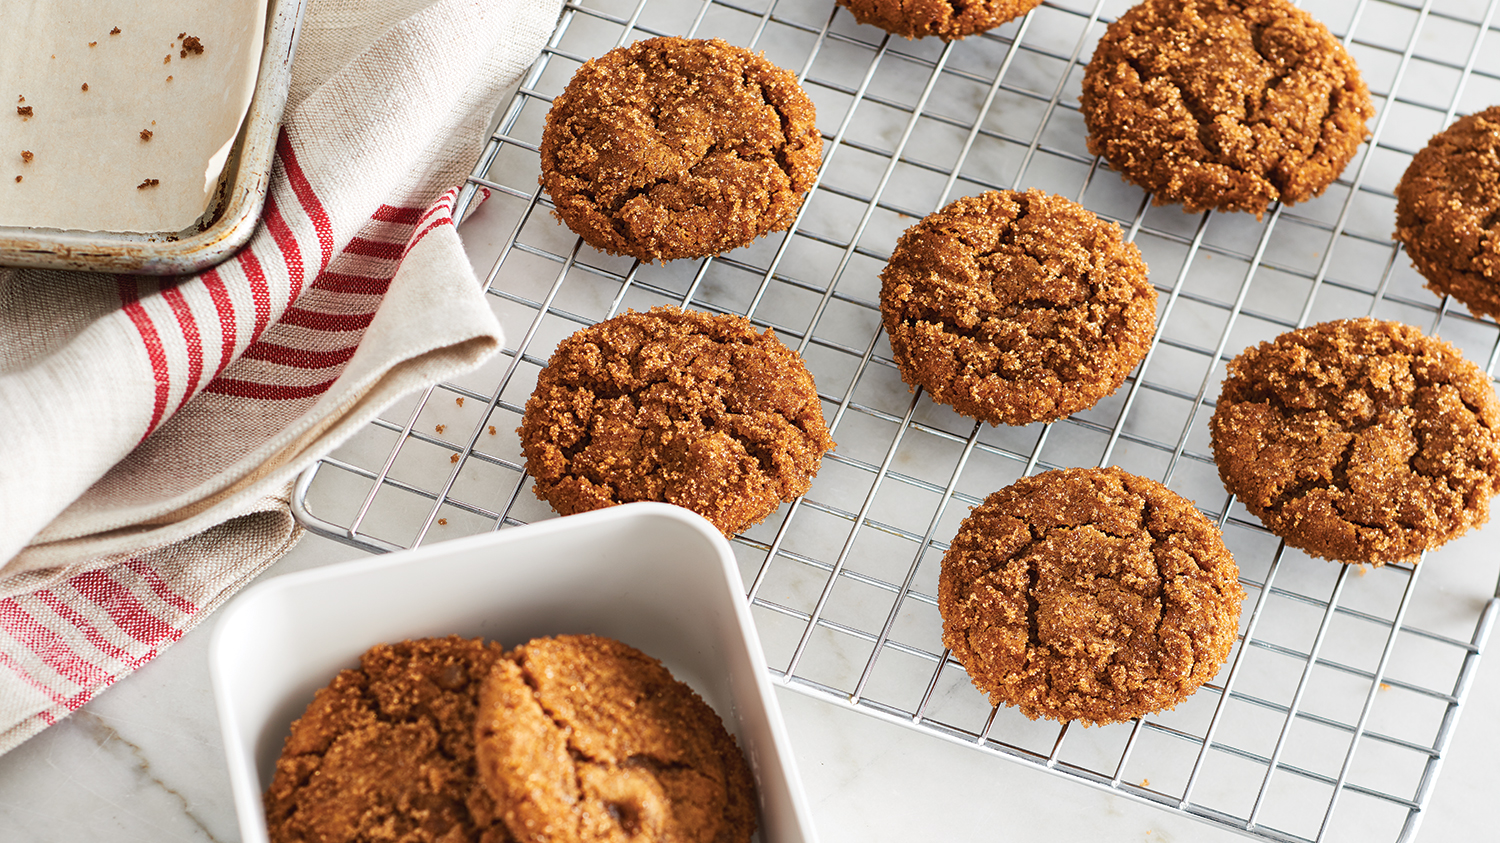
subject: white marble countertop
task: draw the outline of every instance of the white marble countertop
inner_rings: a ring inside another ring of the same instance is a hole
[[[59,724],[0,758],[0,843],[82,841],[235,841],[239,838],[208,670],[207,652],[216,617],[210,617],[166,652]],[[1209,825],[783,689],[778,694],[816,825],[824,842],[897,840],[1226,841],[1246,838]],[[1483,660],[1419,832],[1422,841],[1483,840],[1497,837],[1490,801],[1500,779],[1500,669],[1493,653]],[[482,274],[512,227],[502,195],[485,206],[466,224],[465,239]],[[862,64],[841,60],[851,25],[839,19],[843,40],[830,41],[826,58],[811,73],[830,108],[820,107],[820,123],[834,129],[844,93],[834,83]],[[364,552],[311,535],[265,576],[359,557]],[[1361,19],[1375,36],[1403,31],[1406,6],[1373,4]],[[710,16],[704,32],[734,38],[757,32],[758,19],[726,15]],[[1052,160],[1060,175],[1039,164],[1026,184],[1078,191],[1061,157]],[[1070,32],[1083,24],[1049,5],[1027,38],[1048,49],[1046,21]],[[1133,209],[1141,200],[1112,176],[1092,182],[1105,203]],[[1223,257],[1232,257],[1240,241],[1254,243],[1255,220],[1226,218]],[[595,37],[602,46],[577,47],[579,54],[594,54],[612,45],[618,33],[591,20],[576,28],[580,38]],[[1389,78],[1391,50],[1360,45],[1360,61]],[[1366,4],[1340,0],[1319,6],[1339,27]],[[804,6],[785,2],[778,7],[787,15],[826,19],[832,0]],[[1231,259],[1210,263],[1207,253],[1196,271],[1210,281],[1239,272]],[[1500,526],[1491,525],[1474,551],[1491,562],[1500,546]],[[1012,122],[1046,105],[1045,97],[1006,104],[1005,115]],[[1443,52],[1448,30],[1430,25],[1422,53]],[[1190,223],[1164,213],[1150,218],[1178,235],[1191,235]],[[1421,302],[1412,274],[1403,258],[1395,270],[1403,290]],[[1415,148],[1431,130],[1419,122],[1394,141]],[[1050,57],[1038,52],[1015,65],[1026,83],[1023,67],[1049,68]],[[531,312],[518,307],[507,329],[519,337]],[[534,165],[523,159],[516,184],[535,185]],[[899,93],[906,79],[894,71],[875,80]],[[1389,216],[1383,213],[1367,226],[1377,239],[1389,230]],[[1469,85],[1470,98],[1487,96],[1492,74]],[[1406,159],[1386,154],[1377,167],[1398,173]],[[1425,77],[1414,76],[1410,96],[1438,96],[1426,90]],[[889,371],[879,375],[905,401],[904,385]],[[553,226],[536,225],[538,239],[557,238]],[[589,6],[634,7],[615,0],[589,0]],[[1077,93],[1070,88],[1052,99],[1073,103]],[[448,452],[440,452],[436,467],[448,471]],[[849,55],[864,62],[870,56],[849,47]],[[963,98],[941,106],[962,112]],[[1058,108],[1059,121],[1074,119],[1072,112]],[[1464,0],[1445,0],[1466,15]],[[786,46],[767,37],[772,53]],[[877,138],[879,125],[860,130]],[[932,46],[901,46],[919,52]],[[569,303],[586,311],[592,303]]]
[[[0,758],[0,841],[67,843],[74,841],[239,841],[207,665],[207,645],[216,619],[212,616],[149,665],[106,691],[67,719]],[[887,840],[1230,841],[1244,837],[952,744],[783,689],[779,696],[818,831],[825,842]],[[1483,662],[1418,839],[1429,841],[1481,840],[1494,833],[1491,797],[1500,775],[1500,669]],[[270,571],[269,576],[360,556],[360,551],[311,535]]]

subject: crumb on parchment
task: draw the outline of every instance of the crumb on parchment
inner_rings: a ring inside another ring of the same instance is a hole
[[[22,117],[29,117],[33,116],[33,106],[17,106],[17,114]]]
[[[154,133],[148,129],[142,129],[139,136],[142,141],[150,141],[152,138]]]
[[[159,185],[160,183],[159,179],[153,178],[147,178],[137,186],[137,190],[155,187]]]
[[[21,158],[24,163],[29,163],[33,161],[34,155],[30,150],[23,150],[21,153]]]

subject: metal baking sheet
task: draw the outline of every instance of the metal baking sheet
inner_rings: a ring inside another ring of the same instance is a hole
[[[1221,487],[1206,430],[1227,361],[1248,345],[1312,321],[1368,314],[1409,323],[1452,342],[1493,376],[1500,353],[1498,326],[1430,293],[1394,242],[1394,185],[1414,153],[1454,117],[1500,102],[1500,0],[1310,0],[1302,4],[1348,45],[1376,99],[1371,139],[1323,197],[1256,217],[1158,207],[1087,152],[1077,100],[1082,70],[1106,25],[1130,6],[1129,0],[1049,0],[1023,18],[962,42],[906,41],[857,24],[831,0],[578,0],[567,5],[550,45],[509,105],[461,198],[490,194],[460,230],[510,345],[486,368],[405,400],[301,478],[293,506],[313,531],[377,552],[556,517],[533,495],[514,432],[538,371],[560,338],[621,311],[665,304],[746,315],[805,356],[837,442],[808,494],[731,542],[774,678],[787,688],[1001,758],[1262,840],[1391,842],[1415,837],[1499,608],[1500,527],[1489,525],[1412,564],[1370,568],[1332,564],[1285,547]],[[1222,526],[1247,593],[1238,642],[1221,675],[1176,709],[1115,726],[1086,728],[1041,721],[990,706],[942,646],[935,594],[939,560],[968,509],[1014,479],[1054,467],[1113,464],[1166,483]],[[899,234],[916,220],[962,194],[1029,186],[1064,195],[1121,224],[1146,257],[1159,298],[1158,333],[1148,358],[1116,393],[1089,410],[1053,424],[994,428],[959,416],[901,383],[879,324],[878,275]],[[650,266],[593,251],[556,222],[537,184],[539,131],[550,102],[584,60],[638,39],[662,34],[720,37],[757,50],[797,74],[815,102],[826,148],[820,178],[793,230],[712,259]]]
[[[306,0],[270,0],[267,6],[264,44],[249,106],[204,214],[182,230],[139,233],[107,232],[0,225],[0,265],[10,266],[166,275],[191,274],[226,260],[248,240],[258,222],[268,189],[275,146],[290,79],[291,64]],[[162,73],[170,73],[171,64],[164,64]]]

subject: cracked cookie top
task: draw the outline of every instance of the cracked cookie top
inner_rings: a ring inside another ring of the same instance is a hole
[[[659,307],[646,312],[631,312],[579,330],[561,342],[540,374],[518,430],[535,494],[565,515],[636,501],[661,501],[685,507],[704,516],[728,536],[744,530],[809,489],[824,452],[833,447],[813,380],[798,355],[780,343],[772,331],[758,332],[746,318]]]
[[[1319,323],[1245,350],[1230,363],[1210,426],[1214,455],[1223,483],[1266,527],[1292,545],[1317,556],[1345,562],[1378,564],[1410,560],[1487,521],[1490,498],[1500,489],[1500,403],[1486,375],[1450,345],[1406,325],[1364,318]]]
[[[1429,288],[1441,295],[1450,295],[1466,305],[1474,315],[1500,318],[1500,104],[1462,118],[1435,137],[1414,157],[1397,187],[1397,228],[1394,237],[1402,242],[1418,271],[1427,279]]]
[[[744,843],[756,827],[755,785],[742,754],[717,715],[691,688],[674,678],[660,662],[618,641],[590,635],[536,639],[510,653],[485,682],[475,728],[480,773],[517,840],[555,843]]]
[[[995,424],[1021,424],[1054,420],[1089,407],[1116,389],[1149,349],[1155,322],[1156,295],[1137,247],[1123,240],[1119,226],[1103,221],[1077,203],[1033,189],[1025,192],[996,191],[957,200],[903,233],[883,273],[880,300],[884,326],[903,379],[965,415]]]
[[[703,257],[743,246],[760,236],[789,226],[814,180],[821,158],[822,140],[815,126],[815,108],[793,75],[749,51],[721,41],[659,37],[619,48],[582,65],[547,114],[540,150],[543,185],[554,202],[558,217],[593,247],[650,261]]]
[[[1262,213],[1277,199],[1288,205],[1318,196],[1339,175],[1366,136],[1366,122],[1374,113],[1369,93],[1352,59],[1322,24],[1286,0],[1143,0],[1106,29],[1086,70],[1080,99],[1091,153],[1102,156],[1126,179],[1152,192],[1156,204],[1180,203],[1188,213],[1212,209]]]
[[[942,561],[938,597],[944,643],[994,705],[1011,704],[1029,717],[1099,724],[1123,721],[1175,706],[1218,673],[1236,638],[1243,592],[1235,564],[1217,528],[1186,500],[1156,482],[1113,468],[1065,468],[1025,478],[989,496],[964,521]]]
[[[858,22],[880,27],[891,33],[910,39],[932,36],[951,41],[991,29],[1025,13],[1040,4],[1040,0],[900,0],[838,0],[839,4],[849,9]]]
[[[451,637],[375,646],[361,656],[359,668],[341,671],[329,685],[319,690],[301,718],[294,722],[264,799],[270,840],[277,843],[401,840],[410,843],[446,843],[453,840],[508,840],[491,798],[476,775],[474,724],[480,689],[492,666],[502,659],[503,649],[497,644]]]

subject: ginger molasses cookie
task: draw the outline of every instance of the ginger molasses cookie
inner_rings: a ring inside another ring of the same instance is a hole
[[[318,691],[305,713],[293,724],[264,800],[270,839],[275,843],[399,840],[420,843],[459,840],[507,840],[490,795],[476,776],[474,722],[481,686],[504,652],[499,645],[454,637],[377,645],[361,656],[359,668],[341,671],[328,686]]]
[[[533,640],[510,654],[493,672],[484,687],[475,731],[481,774],[513,835],[523,843],[590,843],[608,841],[644,843],[745,843],[756,829],[755,784],[741,752],[715,712],[690,688],[676,679],[657,660],[613,639],[585,635]]]
[[[760,236],[789,226],[814,180],[821,158],[822,141],[815,125],[815,108],[792,74],[748,51],[722,41],[661,37],[616,49],[581,66],[548,113],[541,144],[541,182],[554,202],[559,218],[591,245],[611,253],[628,255],[647,261],[703,257],[743,246]]]
[[[1077,203],[1033,189],[1025,192],[1000,191],[959,199],[903,233],[882,275],[881,312],[892,350],[904,380],[965,415],[989,422],[1018,425],[1054,420],[1089,407],[1116,389],[1149,349],[1154,328],[1156,295],[1137,247],[1123,240],[1119,226],[1103,221]]]
[[[1217,528],[1187,501],[1155,481],[1114,468],[1067,468],[1025,478],[991,495],[965,519],[942,562],[938,595],[944,643],[994,705],[1011,704],[1029,717],[1098,724],[1122,721],[1176,706],[1217,673],[1235,641],[1243,593],[1236,566]]]
[[[839,4],[849,9],[858,22],[880,27],[891,33],[910,39],[932,36],[951,41],[994,28],[1029,11],[1040,4],[1040,0],[905,0],[899,3],[888,0],[838,0]]]
[[[1260,216],[1274,201],[1293,204],[1318,196],[1338,176],[1366,135],[1366,121],[1374,114],[1369,93],[1352,59],[1321,23],[1286,0],[1143,0],[1106,29],[1086,70],[1081,97],[1090,153],[1102,156],[1125,178],[1150,191],[1156,204],[1180,203],[1188,213],[1209,209],[1247,211]]]
[[[762,334],[745,318],[661,307],[628,313],[580,330],[560,343],[539,377],[518,431],[536,495],[564,515],[635,501],[662,501],[692,509],[730,536],[764,519],[778,506],[806,492],[825,452],[832,447],[813,380],[797,354],[783,346],[769,329]]]
[[[1450,295],[1467,306],[1473,315],[1500,318],[1500,106],[1464,117],[1433,138],[1413,159],[1395,190],[1398,201],[1396,238],[1402,242],[1419,272],[1427,279],[1429,288],[1441,295]]]
[[[1225,487],[1288,544],[1324,558],[1346,562],[1381,564],[1412,559],[1487,521],[1489,500],[1500,488],[1500,404],[1486,375],[1450,345],[1407,325],[1365,318],[1327,322],[1290,332],[1244,351],[1231,362],[1210,425],[1214,455]]]

